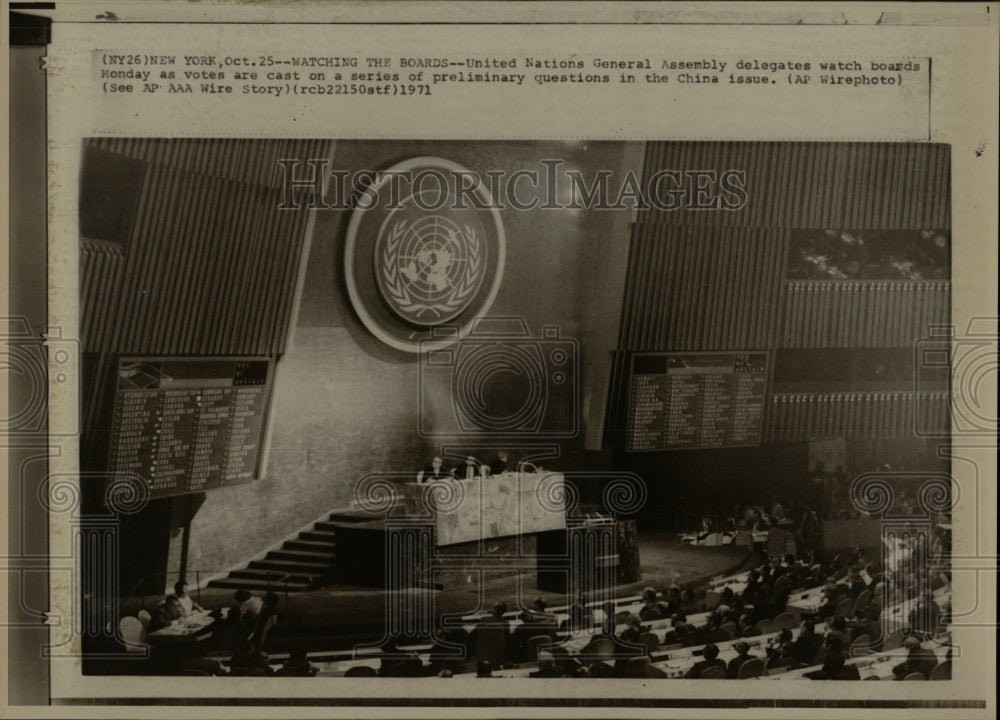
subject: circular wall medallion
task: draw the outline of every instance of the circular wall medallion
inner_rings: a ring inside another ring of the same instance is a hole
[[[374,273],[383,299],[395,313],[404,320],[420,325],[432,326],[454,319],[466,309],[480,287],[486,274],[485,233],[473,210],[466,211],[468,217],[459,219],[421,209],[412,197],[407,200],[403,209],[392,214],[383,225],[376,239]]]
[[[476,173],[446,159],[418,156],[375,174],[374,182],[356,199],[357,205],[349,222],[345,246],[345,278],[352,305],[366,328],[382,341],[395,348],[409,352],[419,352],[422,343],[434,338],[434,328],[444,325],[459,327],[457,335],[464,336],[474,321],[491,307],[502,279],[505,259],[505,236],[499,210],[493,206],[493,198]]]

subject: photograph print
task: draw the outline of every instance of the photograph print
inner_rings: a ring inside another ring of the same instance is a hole
[[[944,447],[951,435],[951,147],[935,143],[494,141],[87,138],[82,144],[79,217],[81,497],[77,507],[83,671],[87,676],[213,676],[222,697],[228,677],[314,677],[315,684],[357,677],[620,679],[660,698],[676,697],[676,680],[711,679],[739,698],[742,683],[777,681],[774,693],[808,694],[810,680],[949,680],[962,666],[950,643],[952,474]]]

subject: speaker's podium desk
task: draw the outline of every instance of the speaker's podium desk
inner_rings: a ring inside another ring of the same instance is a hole
[[[397,503],[383,516],[360,515],[336,524],[338,580],[353,584],[396,587],[432,582],[446,584],[457,580],[470,581],[473,573],[481,570],[496,573],[535,570],[537,539],[553,532],[565,537],[564,477],[559,473],[511,473],[484,478],[449,479],[420,484],[408,482],[397,485]]]
[[[564,506],[563,476],[559,473],[520,473],[508,472],[485,478],[443,480],[428,484],[407,483],[403,487],[405,513],[411,516],[427,515],[434,527],[435,547],[445,547],[501,538],[524,537],[542,532],[566,529],[566,514]]]
[[[619,583],[638,580],[638,552],[633,521],[619,522],[607,520],[594,524],[574,516],[567,519],[563,476],[559,473],[505,473],[486,478],[441,480],[428,484],[407,483],[399,485],[399,502],[383,517],[360,518],[337,526],[338,563],[344,582],[395,587],[431,580],[446,584],[460,577],[465,583],[478,571],[493,573],[537,571],[539,588],[561,591],[571,586],[587,589],[604,578],[616,578]]]

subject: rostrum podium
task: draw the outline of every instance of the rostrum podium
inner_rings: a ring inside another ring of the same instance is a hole
[[[538,564],[538,589],[561,593],[596,591],[641,580],[636,520],[618,520],[608,517],[569,516],[566,529],[539,533],[537,546]],[[559,568],[552,558],[564,558],[565,568]]]
[[[441,480],[426,484],[408,482],[395,485],[396,497],[379,516],[361,514],[337,525],[338,563],[343,581],[389,588],[428,584],[449,571],[538,572],[538,588],[558,592],[588,590],[640,580],[635,521],[584,514],[567,507],[563,475],[559,473],[510,473],[483,478]]]

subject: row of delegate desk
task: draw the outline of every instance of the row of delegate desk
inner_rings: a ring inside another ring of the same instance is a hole
[[[211,636],[212,616],[206,611],[188,616],[172,625],[148,634],[146,640],[152,644],[171,644],[202,641]],[[701,656],[704,645],[686,647],[664,647],[649,654],[650,664],[666,677],[682,677]],[[379,670],[384,654],[375,650],[369,653],[353,651],[341,655],[344,659],[316,663],[322,676],[341,676],[351,667],[364,666]],[[571,632],[556,645],[571,657],[578,654],[592,642],[595,630],[601,627],[604,620],[602,608],[592,604],[587,606],[591,614],[591,626]],[[881,677],[891,677],[891,668],[905,658],[906,650],[896,649],[883,653],[853,658],[846,661]],[[823,586],[791,594],[785,610],[798,616],[815,614],[823,602]],[[727,663],[736,656],[735,643],[744,639],[751,647],[751,654],[761,650],[779,634],[775,632],[755,637],[737,638],[716,644],[720,651],[719,658]],[[884,611],[884,619],[891,625],[890,632],[904,623],[912,603],[902,603]],[[629,596],[616,600],[616,613],[638,614],[644,604],[638,596]],[[517,668],[494,670],[494,677],[526,677],[538,667],[534,662]],[[641,624],[644,632],[662,633],[672,628],[672,619],[662,618]],[[715,581],[713,588],[719,591],[726,586],[734,588],[748,579],[748,572]],[[429,645],[399,646],[399,651],[416,653],[425,666],[430,664]],[[553,608],[548,614],[558,626],[565,627],[570,619],[569,610],[566,606]],[[706,623],[712,612],[706,611],[688,616],[688,623],[697,627]],[[512,632],[524,622],[513,613],[507,613],[508,627]],[[818,668],[814,666],[784,673],[787,678],[801,677]],[[465,617],[459,625],[470,633],[480,618]],[[942,588],[934,597],[940,603],[947,599],[947,588]],[[942,646],[931,641],[925,644],[925,649],[938,651]],[[619,634],[627,627],[627,623],[618,623],[615,634]],[[816,627],[817,633],[825,632],[825,625]],[[321,653],[323,657],[336,657],[335,653]],[[944,659],[945,649],[938,653],[940,661]],[[797,637],[799,630],[795,629],[792,637]]]
[[[701,656],[704,645],[654,651],[650,656],[652,666],[664,672],[667,677],[682,677]],[[785,611],[799,618],[816,614],[824,602],[824,585],[798,590],[790,594]],[[871,667],[871,674],[879,675],[881,679],[892,678],[891,669],[905,658],[906,650],[899,648],[887,652],[850,658],[846,663],[859,665],[859,669]],[[727,663],[736,657],[735,643],[742,640],[751,645],[751,654],[767,646],[769,642],[777,637],[780,630],[774,632],[749,638],[736,638],[716,644],[720,651],[719,658]],[[883,620],[888,632],[893,632],[906,624],[913,601],[908,601],[886,609],[883,613]],[[741,594],[749,579],[749,570],[727,577],[716,579],[709,588],[720,596],[724,587],[731,587],[736,594]],[[591,630],[572,634],[561,646],[572,655],[585,647],[592,637]],[[672,622],[668,617],[642,624],[643,631],[660,632],[672,629]],[[617,604],[617,612],[628,611],[637,615],[643,603],[637,598],[629,598]],[[705,624],[712,614],[710,610],[687,616],[687,623],[696,627]],[[940,588],[933,596],[939,605],[945,602],[950,594],[950,588]],[[527,676],[522,668],[514,670],[494,672],[494,676]],[[790,672],[789,677],[802,677],[819,667],[813,666]],[[929,641],[924,644],[924,650],[935,650],[941,647],[937,642]],[[594,609],[595,624],[600,624],[604,614],[598,609]],[[826,624],[818,624],[814,630],[821,635],[827,630]],[[628,624],[617,624],[616,633],[622,632]],[[798,637],[799,629],[792,629],[793,640]],[[937,658],[942,661],[947,651],[942,651]],[[776,677],[784,673],[783,668],[771,676]],[[561,621],[569,617],[561,614],[556,616]]]
[[[786,603],[785,612],[791,613],[797,617],[812,615],[816,613],[822,605],[825,599],[823,595],[824,586],[820,585],[814,588],[793,590],[790,592]],[[746,590],[749,579],[749,573],[745,573],[720,581],[706,592],[706,604],[715,605],[720,601],[723,591],[727,588],[731,589],[736,596],[740,596]]]
[[[649,654],[650,665],[658,676],[668,678],[682,678],[703,656],[704,645],[679,648],[665,647]],[[893,679],[892,668],[905,660],[908,651],[904,647],[882,652],[849,658],[845,664],[858,666],[860,677],[876,676],[880,679]],[[748,638],[737,638],[715,644],[719,650],[718,658],[727,664],[738,655],[734,645],[742,640],[750,645],[750,655],[766,659],[766,647],[778,637],[778,631],[770,634]],[[351,667],[365,666],[377,671],[381,664],[381,658],[377,653],[369,656],[359,656],[352,660],[314,663],[319,667],[321,676],[341,676]],[[593,641],[592,629],[575,632],[558,645],[572,658],[577,655]],[[789,680],[806,678],[808,674],[819,669],[819,664],[793,670],[778,668],[760,677],[769,680],[784,679]],[[492,677],[527,678],[538,669],[537,663],[526,663],[512,668],[493,670]],[[948,646],[935,640],[926,640],[922,646],[925,653],[933,653],[939,663],[947,658]],[[671,627],[669,620],[648,623],[644,628],[654,632]],[[417,653],[426,668],[430,666],[430,657],[425,653]],[[822,635],[826,630],[826,625],[818,625],[815,631]],[[799,629],[792,630],[793,640],[798,637]],[[420,648],[413,646],[414,652]]]
[[[152,645],[172,645],[205,641],[211,637],[216,619],[210,611],[201,610],[175,620],[172,624],[146,634],[146,642]]]
[[[649,665],[664,678],[683,678],[695,663],[702,659],[704,646],[694,646],[675,650],[651,653]],[[881,680],[894,679],[893,668],[905,661],[909,650],[902,647],[870,655],[861,655],[847,659],[844,664],[857,666],[861,678],[876,677]],[[792,670],[781,666],[752,679],[775,680],[806,679],[810,674],[820,669],[822,665],[813,665]],[[775,632],[767,635],[742,639],[750,645],[750,655],[766,660],[766,646],[779,635]],[[947,660],[949,647],[933,640],[922,642],[922,651],[928,654],[933,653],[938,663]],[[737,638],[726,642],[716,644],[719,649],[718,659],[727,664],[738,656],[735,646],[741,639]],[[534,668],[521,667],[508,670],[493,671],[493,677],[529,677]],[[817,626],[817,632],[825,632],[826,626]],[[793,640],[798,638],[799,630],[793,630]]]
[[[146,634],[146,641],[155,645],[170,645],[205,641],[211,637],[213,624],[215,619],[209,610],[197,611],[175,621],[170,625]],[[642,600],[637,594],[616,599],[616,613],[638,613],[642,606]],[[568,606],[554,606],[546,614],[555,619],[558,626],[567,623],[570,618]],[[600,626],[604,619],[602,610],[599,603],[591,603],[586,606],[593,616],[593,625]],[[512,630],[522,623],[517,613],[512,612],[504,615]],[[469,632],[480,618],[470,616],[462,619],[461,626]],[[223,619],[229,608],[222,608]],[[703,613],[704,620],[711,613]],[[419,648],[425,646],[413,646]]]
[[[201,643],[211,638],[216,619],[210,610],[200,610],[176,620],[170,625],[146,634],[145,641],[151,645],[176,645]],[[638,611],[642,604],[638,596],[631,596],[618,601],[619,611]],[[550,614],[560,623],[568,622],[569,616],[567,608],[555,607]],[[468,632],[473,629],[478,618],[465,618],[461,624]],[[508,612],[507,617],[512,629],[523,622],[516,615]],[[595,624],[600,625],[604,615],[599,609],[594,612]],[[224,619],[228,608],[223,608],[221,612],[222,619]],[[412,646],[419,649],[426,646]]]
[[[824,585],[806,590],[792,590],[787,600],[785,611],[798,617],[816,614],[825,600],[823,596]],[[740,596],[745,590],[749,580],[749,570],[727,577],[714,580],[706,592],[706,603],[710,605],[717,604],[726,588],[731,589],[735,595]],[[883,612],[883,621],[890,632],[905,626],[908,621],[910,611],[914,606],[914,601],[910,600],[894,605]],[[941,610],[950,598],[950,586],[944,586],[933,591],[932,597]]]
[[[701,658],[704,645],[678,648],[666,646],[649,654],[650,664],[666,677],[681,677]],[[898,648],[884,653],[854,657],[848,660],[847,664],[859,664],[859,670],[872,668],[869,673],[891,678],[891,669],[905,658],[906,650]],[[588,606],[592,614],[592,627],[571,632],[556,645],[570,657],[577,655],[592,642],[595,630],[601,626],[604,612],[598,607]],[[823,602],[823,585],[806,590],[793,592],[785,609],[798,617],[815,614]],[[775,632],[748,638],[736,638],[716,644],[720,651],[719,658],[727,663],[736,656],[735,643],[742,640],[751,645],[751,654],[761,650],[779,634]],[[357,655],[351,660],[322,664],[320,675],[342,675],[348,668],[363,665],[376,669],[381,665],[380,652],[369,656]],[[516,668],[493,670],[493,677],[526,677],[538,667],[534,662]],[[638,614],[643,604],[637,595],[616,601],[616,613]],[[664,618],[642,623],[643,632],[662,633],[672,628],[672,619]],[[885,610],[887,620],[906,617],[910,603],[904,603]],[[554,608],[550,615],[563,628],[570,619],[567,608]],[[688,616],[688,623],[695,626],[704,625],[713,612],[706,611]],[[718,580],[714,586],[720,588],[747,580],[745,573]],[[427,645],[409,647],[401,646],[402,651],[411,650],[420,656],[425,665],[429,666],[431,660],[426,653]],[[947,648],[929,640],[924,649],[936,651],[939,660],[943,661]],[[817,670],[818,665],[786,673],[788,678],[802,677],[809,672]],[[520,618],[507,615],[508,625],[511,633],[522,624]],[[470,632],[474,629],[477,618],[465,618],[464,629]],[[616,634],[620,633],[627,627],[627,623],[617,623]],[[822,624],[816,627],[816,633],[825,633],[826,626]],[[796,639],[799,632],[798,628],[791,631]],[[940,593],[936,600],[944,600],[944,594]]]

